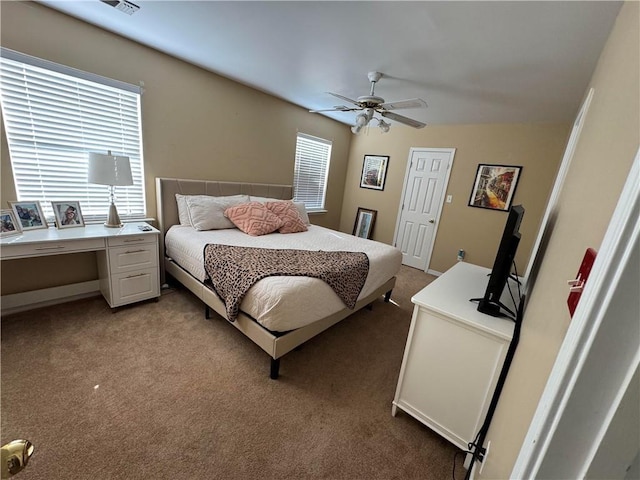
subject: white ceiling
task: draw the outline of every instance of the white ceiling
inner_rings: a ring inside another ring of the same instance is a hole
[[[418,97],[425,100],[429,108],[404,110],[397,113],[431,124],[452,124],[572,121],[622,2],[609,1],[494,1],[365,2],[287,1],[203,1],[133,0],[141,9],[130,16],[97,0],[72,1],[40,0],[41,3],[174,56],[309,109],[329,108],[346,103],[325,92],[334,92],[353,99],[369,93],[368,71],[380,71],[385,75],[376,86],[376,94],[389,101]],[[327,116],[352,125],[356,113],[326,112]]]

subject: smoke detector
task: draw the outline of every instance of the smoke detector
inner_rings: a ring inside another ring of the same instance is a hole
[[[109,5],[126,14],[131,15],[139,10],[140,8],[139,6],[127,0],[99,0],[102,2]]]

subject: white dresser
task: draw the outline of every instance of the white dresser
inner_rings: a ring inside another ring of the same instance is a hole
[[[476,303],[468,300],[483,296],[488,280],[489,269],[461,261],[411,298],[415,305],[392,409],[392,415],[396,415],[398,408],[414,417],[465,451],[468,443],[473,441],[485,418],[516,325],[512,320],[494,317],[478,312]],[[512,300],[503,296],[503,303],[509,307],[513,306]]]
[[[2,238],[0,242],[0,258],[4,260],[64,254],[91,251],[97,251],[97,258],[100,290],[110,307],[114,308],[135,302],[160,296],[158,240],[160,231],[143,222],[125,223],[122,228],[108,228],[102,225],[87,225],[83,227],[59,229],[53,227],[26,231],[19,235]]]

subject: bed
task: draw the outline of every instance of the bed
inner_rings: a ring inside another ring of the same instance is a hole
[[[305,232],[287,234],[275,233],[257,236],[248,235],[236,228],[223,228],[199,231],[182,219],[183,209],[179,214],[176,193],[181,201],[188,196],[202,195],[224,198],[240,195],[248,196],[251,201],[265,201],[269,199],[290,200],[293,195],[292,186],[283,185],[191,180],[170,178],[156,178],[158,225],[161,232],[162,282],[170,275],[205,303],[205,315],[209,318],[211,308],[260,347],[271,357],[270,378],[278,379],[281,357],[308,340],[360,309],[383,297],[385,301],[389,300],[401,262],[401,252],[386,244],[356,237],[322,227],[308,224]],[[256,282],[242,298],[237,315],[230,312],[228,302],[223,301],[212,284],[204,265],[204,253],[206,245],[214,245],[220,248],[250,247],[251,249],[320,250],[337,254],[344,251],[348,255],[366,255],[368,270],[359,293],[349,308],[333,288],[321,279],[304,276],[269,276]]]

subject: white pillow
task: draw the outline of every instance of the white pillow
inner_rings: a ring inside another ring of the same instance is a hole
[[[306,209],[304,202],[293,202],[297,208],[299,212],[302,219],[306,225],[310,225],[310,221]],[[266,197],[259,197],[251,196],[250,199],[251,201],[263,203],[272,202],[282,201],[283,199],[270,198]]]
[[[277,201],[281,201],[284,199],[278,198],[262,197],[250,196],[250,201],[264,203]]]
[[[181,225],[191,226],[191,222],[189,216],[188,207],[186,201],[187,196],[180,194],[175,194],[178,211],[179,221]]]
[[[301,218],[307,226],[311,224],[307,213],[305,204],[302,202],[293,202],[296,207],[297,208]]]
[[[209,230],[235,228],[235,226],[229,219],[224,216],[224,211],[231,206],[249,202],[249,195],[224,196],[218,197],[202,195],[186,196],[186,201],[190,223],[196,230]]]

